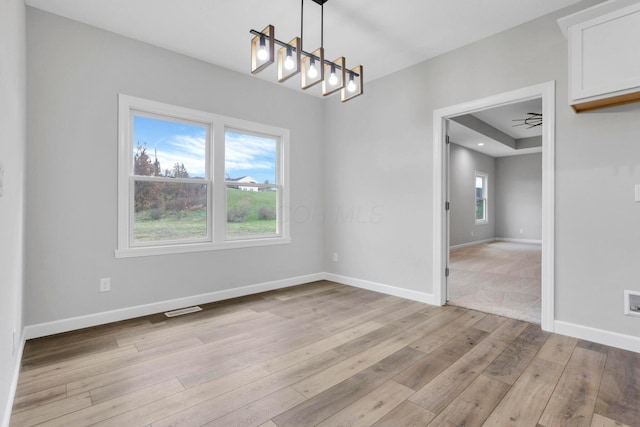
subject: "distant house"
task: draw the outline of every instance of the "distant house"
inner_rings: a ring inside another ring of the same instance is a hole
[[[251,177],[249,176],[242,176],[244,177],[236,178],[228,178],[227,181],[230,181],[239,183],[243,183],[258,184],[258,182]],[[259,191],[259,187],[247,186],[243,186],[240,185],[236,186],[230,186],[230,188],[241,189],[239,190],[248,191],[252,191],[256,192]]]

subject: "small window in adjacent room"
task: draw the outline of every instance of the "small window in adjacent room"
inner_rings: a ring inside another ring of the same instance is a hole
[[[119,121],[118,225],[118,244],[116,258],[279,244],[289,242],[287,218],[288,194],[287,178],[288,164],[288,130],[128,96],[120,94]]]
[[[488,222],[487,204],[488,200],[487,197],[488,175],[484,173],[476,172],[475,175],[475,194],[476,200],[475,207],[475,219],[476,224],[480,223],[484,223]]]

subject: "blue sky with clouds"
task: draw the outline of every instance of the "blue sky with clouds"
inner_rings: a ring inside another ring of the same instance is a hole
[[[239,178],[243,176],[250,176],[255,179],[258,183],[263,183],[267,180],[271,183],[276,183],[275,171],[276,157],[276,140],[272,138],[250,135],[227,131],[225,145],[225,175],[234,178]]]
[[[134,116],[133,136],[134,148],[134,154],[138,144],[146,144],[148,154],[153,162],[156,153],[162,169],[172,169],[175,163],[183,164],[191,177],[204,177],[206,164],[206,128],[202,126],[168,121],[139,116]],[[276,140],[272,138],[249,135],[227,130],[225,148],[225,174],[232,178],[239,178],[245,176],[250,176],[258,182],[263,184],[267,179],[271,183],[275,183],[276,146]]]

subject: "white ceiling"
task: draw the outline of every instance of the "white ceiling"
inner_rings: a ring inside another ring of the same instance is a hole
[[[575,3],[580,0],[331,0],[324,5],[324,44],[327,58],[346,57],[348,67],[363,64],[366,83],[459,47],[481,39]],[[270,24],[275,26],[276,38],[286,41],[300,35],[300,0],[25,0],[28,5],[171,50],[250,75],[250,29],[261,30]],[[304,0],[305,19],[304,50],[313,51],[320,43],[320,7],[314,1]],[[272,82],[276,82],[274,65],[256,76]],[[291,88],[297,86],[300,82],[287,82]],[[312,88],[308,93],[318,95]]]
[[[472,115],[515,139],[519,139],[538,136],[542,136],[542,125],[527,130],[527,126],[512,126],[520,122],[513,122],[513,120],[527,117],[526,113],[542,113],[542,100],[539,98],[531,100],[506,105],[477,112]],[[449,120],[449,135],[452,142],[478,152],[494,157],[502,157],[542,152],[542,147],[538,147],[516,150],[452,120]]]

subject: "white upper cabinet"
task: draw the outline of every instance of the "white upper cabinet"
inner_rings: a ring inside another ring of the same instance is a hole
[[[640,2],[613,0],[559,20],[560,28],[566,28],[569,44],[569,103],[577,112],[640,101]]]

